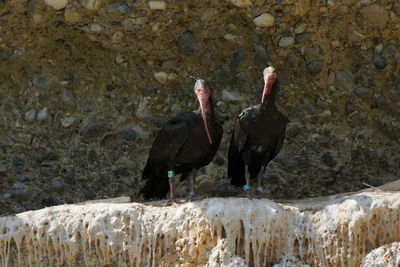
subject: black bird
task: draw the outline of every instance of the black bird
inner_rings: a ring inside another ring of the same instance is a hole
[[[257,178],[258,187],[255,192],[262,193],[261,179],[265,171],[267,164],[277,155],[281,148],[284,140],[288,119],[278,111],[275,105],[275,98],[279,85],[276,77],[276,73],[273,67],[264,68],[263,74],[264,78],[264,86],[261,103],[257,105],[244,109],[239,115],[236,120],[228,151],[228,175],[231,179],[231,184],[244,187],[243,188],[248,194],[250,187],[250,178]]]
[[[212,96],[212,92],[205,81],[201,79],[197,79],[193,90],[197,96],[200,106],[198,111],[184,113],[173,118],[162,128],[156,137],[149,154],[148,160],[142,174],[142,178],[147,180],[145,185],[141,191],[145,199],[165,197],[166,193],[170,190],[170,202],[175,201],[174,196],[174,184],[175,176],[182,173],[181,177],[181,181],[189,176],[189,185],[190,189],[189,198],[193,199],[195,195],[194,183],[197,170],[211,162],[220,144],[223,130],[220,124],[216,121]]]

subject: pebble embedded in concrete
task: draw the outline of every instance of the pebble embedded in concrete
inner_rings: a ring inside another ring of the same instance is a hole
[[[168,80],[168,75],[167,73],[162,71],[163,72],[160,72],[154,73],[154,77],[159,83],[166,84]]]
[[[66,7],[68,3],[68,0],[45,0],[46,3],[50,6],[57,10],[58,10],[62,9]]]
[[[279,46],[282,47],[289,47],[293,45],[295,41],[293,37],[282,37],[279,41]]]
[[[28,122],[33,122],[36,118],[36,111],[34,109],[30,109],[30,110],[26,112],[24,116],[25,116],[25,120],[30,121]]]
[[[149,4],[149,8],[153,10],[165,10],[166,8],[166,3],[163,1],[150,1]]]
[[[269,27],[274,25],[275,17],[268,13],[264,13],[254,18],[253,22],[256,26],[261,27]]]
[[[67,128],[71,126],[75,123],[77,119],[75,117],[71,116],[69,117],[65,117],[67,118],[62,119],[61,123],[64,128]]]
[[[44,108],[37,113],[36,118],[37,121],[45,121],[49,116],[48,108],[46,107]]]

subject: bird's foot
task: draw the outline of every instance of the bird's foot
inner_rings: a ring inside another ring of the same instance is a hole
[[[174,198],[169,198],[171,199],[168,199],[167,203],[166,201],[166,206],[170,206],[176,203],[177,204],[179,204],[179,201]]]
[[[189,202],[196,201],[204,199],[204,197],[202,196],[200,196],[194,193],[195,192],[190,192],[187,197],[187,199]]]
[[[243,189],[246,197],[250,199],[252,199],[253,195],[252,197],[251,188],[249,185],[245,185],[244,187],[243,185]]]
[[[254,194],[255,198],[262,198],[263,196],[263,188],[260,186],[258,186],[255,190]]]

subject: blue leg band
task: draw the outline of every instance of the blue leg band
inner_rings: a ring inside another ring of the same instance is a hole
[[[246,185],[243,186],[243,188],[245,191],[250,189],[252,187],[250,186],[246,184]]]

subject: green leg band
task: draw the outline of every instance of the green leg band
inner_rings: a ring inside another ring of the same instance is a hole
[[[175,176],[175,172],[173,170],[169,170],[171,171],[168,171],[168,177],[171,178]]]

